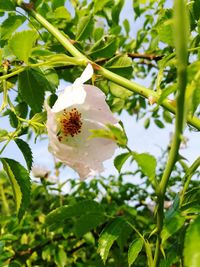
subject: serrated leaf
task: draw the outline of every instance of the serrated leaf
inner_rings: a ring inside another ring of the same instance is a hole
[[[80,18],[77,26],[76,39],[77,40],[81,41],[82,40],[86,39],[91,34],[93,27],[94,23],[94,19],[92,13],[91,15],[85,16]]]
[[[23,16],[15,15],[17,16],[11,16],[9,17],[2,23],[0,33],[2,41],[3,40],[9,39],[10,37],[13,33],[21,24],[25,22],[26,18]]]
[[[118,45],[118,40],[112,36],[111,36],[105,41],[102,37],[102,39],[96,42],[90,50],[89,52],[89,56],[90,56],[94,59],[101,58],[101,57],[105,58],[109,58],[113,56],[115,53],[117,49]]]
[[[143,244],[144,243],[142,239],[140,238],[138,238],[134,240],[131,244],[128,251],[128,261],[129,267],[132,265],[138,256],[141,250],[142,250]]]
[[[121,154],[116,157],[115,157],[114,161],[114,165],[120,174],[121,169],[123,165],[126,161],[131,155],[131,154],[132,153],[129,152]]]
[[[133,69],[132,65],[132,61],[129,57],[125,55],[125,56],[118,55],[108,61],[104,66],[106,68],[114,72],[115,73],[127,78],[133,77],[132,76]]]
[[[18,78],[19,86],[19,91],[23,99],[32,109],[34,113],[36,113],[42,111],[42,107],[44,102],[44,82],[35,70],[28,68],[21,73],[20,73]]]
[[[74,228],[75,226],[75,232],[78,238],[82,236],[91,230],[95,228],[105,220],[105,215],[104,217],[103,213],[95,213],[97,212],[93,213],[83,214],[76,222]]]
[[[84,214],[95,213],[102,214],[103,210],[103,208],[97,202],[90,200],[84,200],[73,205],[65,206],[63,206],[54,210],[47,215],[46,220],[46,224],[49,226],[55,224],[59,224],[63,222],[65,220],[72,217],[80,217],[83,213],[84,210]]]
[[[195,221],[190,224],[187,230],[184,245],[184,266],[187,267],[199,267],[200,259],[200,216],[198,217],[197,217]]]
[[[16,57],[21,60],[28,64],[28,60],[30,55],[31,55],[31,51],[35,43],[38,36],[37,32],[33,30],[25,30],[27,31],[17,32],[13,35],[9,41],[9,46]]]
[[[98,243],[98,251],[104,263],[104,265],[108,257],[109,252],[115,240],[120,236],[123,231],[124,227],[127,227],[128,225],[126,221],[121,217],[117,217],[119,218],[114,219],[110,224],[106,226],[100,236]]]
[[[156,167],[157,163],[155,157],[147,153],[142,153],[140,154],[134,153],[134,158],[138,164],[140,166],[143,173],[151,179],[149,180],[154,180],[154,179],[156,172]]]
[[[0,3],[0,11],[14,11],[15,10],[15,6],[11,0],[5,0],[7,1],[1,0]]]
[[[16,161],[12,159],[4,158],[2,158],[1,161],[6,172],[9,178],[13,191],[16,204],[16,208],[18,213],[18,217],[20,221],[21,220],[29,204],[30,200],[30,195],[31,187],[30,178],[28,173],[26,169],[20,164]]]
[[[56,8],[54,12],[54,15],[56,19],[66,19],[64,20],[69,21],[71,20],[71,16],[69,12],[68,11],[65,6],[61,6],[57,8]]]
[[[21,139],[15,139],[15,143],[16,143],[18,147],[21,151],[25,159],[28,169],[31,170],[32,165],[33,161],[33,159],[32,152],[29,146],[26,142]]]

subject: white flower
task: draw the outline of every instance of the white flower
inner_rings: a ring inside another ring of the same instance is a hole
[[[113,155],[116,145],[112,140],[101,138],[88,139],[91,134],[90,129],[96,129],[105,128],[105,124],[115,124],[118,122],[112,114],[105,100],[105,96],[99,88],[91,85],[84,85],[85,82],[91,78],[93,74],[93,68],[89,63],[88,65],[82,74],[72,85],[65,88],[64,92],[60,94],[52,109],[46,104],[47,114],[47,128],[49,139],[49,151],[54,154],[55,157],[78,172],[81,179],[87,178],[89,176],[103,171],[103,161],[110,158]]]

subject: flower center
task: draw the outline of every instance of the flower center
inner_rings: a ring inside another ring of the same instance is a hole
[[[57,134],[59,142],[60,141],[62,141],[62,138],[65,137],[69,136],[73,137],[81,132],[82,123],[81,120],[81,113],[75,108],[74,108],[69,111],[64,110],[63,114],[59,117],[60,130]]]

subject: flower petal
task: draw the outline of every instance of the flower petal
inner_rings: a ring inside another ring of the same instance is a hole
[[[94,72],[91,64],[89,63],[85,69],[80,77],[75,80],[74,85],[79,84],[83,84],[91,78],[92,78],[92,76]]]
[[[82,179],[103,171],[103,162],[112,156],[117,146],[112,140],[101,138],[88,139],[91,134],[90,129],[97,129],[104,128],[106,124],[116,124],[118,121],[111,112],[105,100],[105,96],[99,88],[91,85],[84,85],[82,84],[92,77],[93,73],[92,67],[89,63],[82,75],[70,86],[66,87],[63,93],[59,96],[52,109],[46,104],[45,104],[47,112],[47,124],[46,124],[49,137],[49,149],[56,158],[77,171]]]
[[[103,165],[103,161],[110,158],[113,154],[117,146],[112,140],[100,138],[88,139],[90,134],[89,129],[98,129],[103,127],[102,123],[95,122],[88,120],[83,120],[83,128],[80,134],[76,136],[72,137],[68,137],[67,144],[60,142],[57,137],[57,127],[55,127],[56,123],[56,114],[47,106],[47,127],[49,138],[49,149],[52,154],[61,161],[74,169],[78,172],[80,177],[83,179],[95,173],[99,173],[104,170]]]

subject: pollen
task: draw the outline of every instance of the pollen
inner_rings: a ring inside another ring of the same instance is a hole
[[[63,114],[59,117],[60,130],[57,135],[60,142],[62,141],[63,137],[69,137],[69,136],[73,137],[81,132],[82,123],[81,120],[81,113],[75,108],[74,108],[69,111],[64,110]]]

